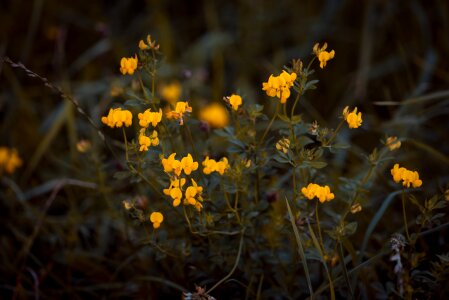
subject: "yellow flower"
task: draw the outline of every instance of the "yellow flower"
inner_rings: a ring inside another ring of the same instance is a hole
[[[172,104],[177,102],[180,98],[182,92],[182,88],[178,81],[176,81],[166,85],[163,85],[160,91],[161,95],[162,98],[168,102]]]
[[[116,127],[118,128],[123,126],[123,124],[127,127],[131,126],[132,122],[132,113],[128,110],[123,110],[120,108],[113,109],[111,108],[107,116],[103,116],[101,120],[104,124],[112,128]]]
[[[329,52],[327,51],[325,51],[327,47],[327,43],[323,43],[325,44],[321,47],[319,47],[319,43],[316,43],[313,48],[313,51],[317,57],[320,62],[320,68],[324,68],[329,60],[333,59],[335,55],[335,51],[333,50]]]
[[[150,220],[153,224],[154,229],[158,229],[163,221],[164,219],[163,214],[159,212],[152,212],[150,216]]]
[[[180,161],[175,159],[176,153],[172,153],[167,159],[165,158],[162,159],[162,163],[164,170],[164,172],[168,173],[173,172],[178,176],[179,176],[182,170],[181,162]]]
[[[148,109],[143,112],[145,113],[139,113],[138,115],[139,121],[139,125],[146,128],[148,127],[150,123],[151,123],[153,127],[156,127],[159,122],[161,122],[162,116],[162,111],[163,110],[159,109],[159,112],[151,112],[151,109]]]
[[[128,75],[132,75],[137,68],[138,66],[138,60],[136,54],[134,58],[132,57],[127,58],[123,57],[120,62],[120,70],[123,75],[130,74]]]
[[[207,175],[208,175],[215,171],[216,170],[216,166],[217,162],[213,159],[209,159],[209,156],[206,156],[205,160],[202,163],[203,169],[203,173]]]
[[[394,137],[388,137],[385,144],[389,149],[391,151],[393,151],[400,148],[401,147],[401,143],[396,136],[392,136]]]
[[[233,94],[229,97],[228,98],[230,106],[231,104],[232,109],[237,111],[240,105],[242,105],[242,99],[240,95]]]
[[[140,50],[145,50],[152,49],[157,50],[159,49],[159,45],[155,43],[157,42],[151,40],[151,35],[147,35],[147,44],[142,40],[140,40],[138,45]]]
[[[11,174],[14,172],[16,168],[20,167],[22,165],[22,161],[20,158],[16,149],[12,149],[5,147],[0,147],[0,175],[5,171],[6,173]]]
[[[402,182],[403,186],[409,188],[411,184],[414,188],[420,187],[422,184],[422,180],[419,179],[419,173],[416,171],[410,171],[403,167],[400,167],[399,164],[395,164],[393,168],[391,170],[391,175],[393,176],[393,180],[397,183],[399,183],[402,179]]]
[[[290,146],[290,140],[287,138],[283,138],[277,142],[276,145],[276,149],[279,151],[281,151],[286,154],[288,153],[288,150]]]
[[[190,175],[192,171],[194,171],[198,169],[198,162],[194,162],[192,157],[190,153],[185,157],[183,157],[181,161],[181,165],[183,170],[186,175]]]
[[[305,197],[311,200],[315,197],[317,197],[320,202],[322,203],[326,201],[330,201],[334,199],[335,197],[333,193],[331,193],[329,186],[321,186],[317,184],[313,183],[308,183],[310,184],[306,187],[302,187],[301,191]]]
[[[201,195],[203,190],[202,186],[198,186],[194,179],[192,177],[192,185],[187,188],[185,194],[185,203],[193,206],[199,211],[201,210],[202,206],[201,201],[202,203],[203,199]]]
[[[218,163],[217,161],[216,167],[216,171],[221,175],[223,175],[228,168],[229,170],[230,164],[229,166],[228,159],[225,157],[223,157]]]
[[[362,113],[360,112],[357,113],[357,107],[351,112],[349,112],[349,107],[345,107],[345,108],[343,111],[343,116],[347,123],[349,128],[357,128],[361,126],[362,124]]]
[[[172,119],[179,120],[180,125],[182,125],[184,124],[184,120],[183,118],[184,114],[193,112],[192,111],[192,107],[189,106],[188,102],[182,102],[180,101],[176,103],[175,109],[174,111],[170,111],[166,113],[166,116],[168,119]]]
[[[225,108],[221,105],[217,103],[213,103],[211,104],[206,106],[201,109],[199,113],[199,119],[208,123],[211,127],[216,128],[223,128],[227,126],[229,122],[229,119],[228,114]]]
[[[149,136],[145,136],[145,128],[142,128],[139,135],[139,141],[140,147],[139,151],[148,151],[148,147],[151,146],[157,146],[159,143],[158,135],[157,131],[153,130],[152,134]]]
[[[171,183],[168,189],[164,189],[163,192],[166,195],[170,196],[173,200],[173,206],[176,207],[181,203],[182,195],[182,188],[186,182],[186,178],[176,178],[172,180],[171,179]]]
[[[284,104],[290,96],[291,92],[290,93],[290,88],[294,85],[294,81],[297,79],[297,74],[293,72],[289,74],[285,71],[283,71],[279,76],[275,76],[271,75],[270,76],[267,82],[263,82],[263,86],[262,90],[266,91],[266,94],[271,97],[275,97],[279,98],[280,102]]]

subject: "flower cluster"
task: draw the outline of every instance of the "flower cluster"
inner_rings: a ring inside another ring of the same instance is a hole
[[[320,62],[320,68],[324,68],[329,60],[333,59],[335,55],[335,51],[333,50],[329,52],[327,51],[325,51],[327,47],[327,43],[323,43],[325,44],[321,47],[320,48],[319,43],[316,43],[313,48],[313,51],[316,56]]]
[[[343,116],[348,125],[349,128],[357,128],[361,126],[362,124],[362,113],[360,112],[357,113],[357,107],[351,112],[349,112],[349,108],[348,106],[344,108],[343,112]]]
[[[313,183],[308,183],[310,184],[306,187],[302,187],[301,191],[305,197],[311,200],[315,197],[317,197],[321,203],[325,202],[326,201],[330,201],[334,199],[335,197],[333,193],[331,193],[329,186],[321,186],[317,184]]]
[[[278,151],[282,151],[285,154],[287,154],[290,147],[290,140],[287,138],[281,138],[276,144],[276,148]]]
[[[290,96],[291,92],[290,93],[290,88],[294,85],[294,81],[297,79],[297,74],[293,72],[289,74],[285,71],[282,71],[281,75],[275,76],[271,74],[267,82],[263,82],[263,86],[262,90],[266,91],[266,94],[271,97],[275,97],[279,98],[280,102],[284,104]]]
[[[173,82],[169,84],[167,84],[162,86],[160,90],[161,97],[165,100],[170,103],[176,103],[180,98],[182,91],[181,85],[177,82]]]
[[[213,172],[217,172],[221,175],[223,175],[230,167],[228,160],[226,157],[221,158],[218,162],[214,159],[210,159],[208,155],[202,163],[203,169],[203,173],[207,175],[211,174]]]
[[[199,113],[199,119],[208,123],[211,127],[216,128],[223,128],[227,126],[229,122],[229,117],[227,112],[225,108],[221,105],[217,103],[212,103],[202,108]]]
[[[188,154],[179,161],[175,159],[176,153],[172,153],[168,158],[162,158],[162,164],[165,172],[173,175],[170,180],[170,186],[166,189],[162,190],[164,194],[171,197],[173,201],[172,203],[174,207],[179,206],[183,198],[183,188],[186,183],[186,178],[181,177],[183,171],[185,175],[189,175],[198,169],[198,162],[193,161],[191,154]],[[203,201],[202,194],[203,188],[197,184],[195,180],[191,177],[191,185],[184,191],[184,205],[192,205],[199,211],[201,210]]]
[[[113,109],[111,108],[107,116],[103,116],[101,119],[102,123],[112,128],[116,127],[118,128],[123,126],[124,125],[127,127],[131,126],[132,122],[132,113],[128,110],[123,110],[120,108]]]
[[[388,150],[393,151],[400,148],[401,147],[401,143],[396,136],[391,136],[393,137],[387,137],[385,145],[390,149]]]
[[[163,214],[159,212],[152,212],[150,216],[150,220],[153,224],[153,228],[156,229],[158,229],[163,221],[164,219]]]
[[[137,56],[133,57],[128,57],[130,58],[123,57],[120,62],[120,72],[124,75],[128,74],[131,75],[135,73],[133,72],[137,69],[138,65],[138,60]]]
[[[184,124],[184,120],[183,118],[185,113],[191,113],[192,111],[192,107],[189,106],[188,102],[186,102],[178,101],[175,106],[175,110],[170,111],[166,113],[167,120],[168,119],[173,119],[178,120],[180,125],[182,125]]]
[[[140,131],[139,137],[138,141],[140,146],[139,151],[148,151],[148,147],[152,146],[156,146],[160,144],[159,143],[158,132],[155,130],[154,129],[150,135],[151,136],[146,136],[145,133],[145,128],[142,128]]]
[[[140,50],[144,51],[147,50],[159,50],[160,45],[155,42],[157,41],[152,41],[151,36],[152,35],[147,35],[147,43],[146,43],[142,40],[140,40],[138,45]]]
[[[151,109],[148,109],[143,112],[138,114],[139,121],[139,125],[142,127],[147,128],[150,124],[154,127],[156,127],[159,122],[161,122],[162,116],[162,111],[163,110],[159,109],[159,112],[152,112]]]
[[[229,103],[233,110],[237,111],[242,104],[242,99],[240,95],[232,94],[231,96],[225,97],[224,96],[224,100],[228,103]]]
[[[6,147],[0,147],[0,174],[2,174],[4,170],[7,173],[12,174],[15,170],[17,168],[21,166],[22,165],[22,161],[20,158],[16,149],[10,149]]]
[[[399,183],[402,179],[402,182],[403,186],[409,188],[411,184],[414,188],[419,188],[422,184],[422,180],[419,179],[419,173],[416,171],[410,171],[403,167],[400,167],[399,164],[395,164],[393,168],[391,170],[391,175],[393,176],[393,180],[397,183]]]

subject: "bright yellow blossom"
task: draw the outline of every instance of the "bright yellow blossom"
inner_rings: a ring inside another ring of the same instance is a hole
[[[155,43],[157,42],[151,40],[151,35],[147,35],[147,43],[146,43],[142,40],[140,40],[138,45],[140,50],[146,50],[150,49],[157,50],[159,49],[159,45]]]
[[[321,186],[317,184],[313,183],[308,183],[310,184],[306,187],[302,187],[301,191],[305,197],[311,200],[315,197],[317,197],[320,202],[322,203],[326,201],[330,201],[334,199],[335,197],[333,193],[331,193],[329,186]]]
[[[189,106],[188,102],[184,102],[180,101],[176,103],[175,109],[174,111],[170,111],[166,113],[166,117],[169,119],[172,119],[179,120],[180,125],[183,125],[184,123],[184,118],[183,120],[184,114],[193,112],[192,111],[192,107]]]
[[[291,92],[290,93],[290,88],[294,85],[294,81],[297,79],[297,74],[293,72],[289,74],[284,70],[280,75],[276,76],[270,75],[270,76],[267,82],[263,82],[263,86],[262,90],[266,91],[266,94],[271,97],[275,97],[279,98],[280,102],[284,104],[290,96]]]
[[[164,168],[164,172],[169,173],[173,172],[174,173],[178,176],[180,176],[182,170],[182,166],[180,161],[175,159],[176,153],[172,153],[167,159],[165,158],[162,159],[162,164]]]
[[[203,199],[201,195],[203,190],[202,186],[198,186],[194,179],[192,177],[192,185],[187,188],[185,194],[185,200],[186,204],[188,204],[192,205],[199,211],[201,210],[202,206],[201,201],[202,203]]]
[[[16,149],[12,149],[5,147],[0,147],[0,175],[5,171],[6,173],[11,174],[14,172],[16,168],[20,167],[22,165],[22,161],[20,158]]]
[[[393,168],[391,170],[391,175],[393,176],[393,180],[397,183],[399,183],[402,179],[402,182],[403,186],[409,188],[412,184],[413,188],[417,188],[421,186],[423,181],[419,179],[419,173],[416,171],[412,171],[407,169],[403,167],[400,167],[399,164],[395,164]]]
[[[150,220],[153,224],[154,229],[158,229],[163,221],[164,219],[163,214],[159,212],[152,212],[150,216]]]
[[[213,172],[217,172],[221,175],[223,175],[230,167],[228,160],[226,157],[221,158],[219,162],[215,161],[217,160],[211,159],[207,156],[203,162],[202,161],[203,169],[203,173],[207,175],[211,174]]]
[[[345,107],[343,111],[343,116],[348,125],[349,128],[357,128],[361,126],[362,124],[362,113],[360,112],[357,113],[357,107],[351,112],[349,112],[349,107]]]
[[[217,103],[212,103],[200,109],[199,114],[199,119],[208,123],[211,127],[216,128],[222,128],[226,127],[229,123],[229,117],[227,112],[225,108],[221,105]]]
[[[231,105],[232,109],[237,111],[240,105],[242,105],[242,99],[240,95],[233,94],[229,97],[228,98],[229,104]]]
[[[400,148],[401,147],[401,143],[396,136],[391,136],[393,137],[388,137],[385,144],[389,149],[391,151],[393,151]]]
[[[335,51],[333,50],[329,52],[327,51],[325,51],[327,47],[327,43],[323,43],[325,44],[321,47],[319,47],[319,43],[316,43],[313,48],[313,51],[317,57],[320,62],[320,68],[324,68],[329,60],[333,59],[335,55]]]
[[[139,141],[140,147],[139,151],[148,151],[148,147],[151,146],[155,146],[159,145],[159,143],[158,132],[154,130],[153,131],[150,136],[146,136],[145,133],[145,128],[142,128],[139,135]]]
[[[120,62],[120,70],[123,75],[130,74],[128,75],[132,75],[137,68],[138,66],[138,60],[136,54],[134,58],[132,57],[127,58],[123,57]]]
[[[123,124],[127,127],[131,126],[132,122],[132,113],[128,110],[123,110],[120,108],[113,109],[111,108],[107,116],[103,116],[101,120],[104,124],[112,128],[116,127],[118,128],[123,126]]]
[[[160,90],[161,97],[168,102],[172,104],[176,103],[180,98],[182,92],[182,88],[178,81],[176,81],[169,84],[163,85],[161,89]]]
[[[187,179],[183,178],[176,178],[172,180],[171,179],[171,183],[168,189],[164,189],[163,192],[166,195],[170,196],[173,200],[173,206],[176,207],[181,203],[182,195],[182,188],[185,184]]]
[[[198,162],[194,162],[192,157],[190,153],[185,157],[183,157],[181,161],[181,165],[183,170],[186,175],[190,175],[192,171],[194,171],[198,169]]]
[[[152,127],[156,127],[159,122],[161,122],[162,116],[162,111],[163,110],[159,109],[159,112],[152,112],[151,109],[148,109],[143,112],[138,114],[139,121],[139,125],[142,127],[147,128],[151,122]]]

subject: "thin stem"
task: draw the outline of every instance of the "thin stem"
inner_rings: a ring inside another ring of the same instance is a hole
[[[127,164],[129,162],[128,153],[128,147],[127,143],[128,144],[126,135],[125,130],[124,126],[123,128],[122,126],[123,137],[124,135],[125,151],[125,155]]]
[[[213,290],[225,281],[230,277],[232,276],[238,265],[242,251],[244,238],[244,230],[241,231],[241,236],[240,240],[239,247],[235,263],[233,267],[229,273],[206,292],[206,294],[210,294]]]
[[[352,288],[348,274],[348,273],[344,259],[344,256],[343,249],[341,241],[338,241],[339,245],[339,252],[340,260],[342,267],[344,278],[348,287],[348,289],[352,299],[355,300],[354,294]]]
[[[337,134],[340,130],[345,121],[344,118],[339,124],[336,129],[333,133],[330,139],[324,143],[323,142],[323,147],[330,145],[331,143],[335,138]]]
[[[406,215],[405,198],[405,191],[403,188],[402,193],[402,208],[403,216],[405,231],[407,239],[407,241],[409,244],[411,240],[410,237],[408,229],[408,225]]]
[[[290,119],[292,120],[296,106],[299,101],[301,95],[302,94],[298,92],[293,105],[291,110]]]
[[[322,235],[320,223],[318,211],[318,201],[316,202],[315,211],[316,219],[318,232],[322,249],[323,249],[323,252],[325,252],[324,244]]]
[[[261,145],[263,142],[271,127],[274,121],[277,116],[279,109],[280,102],[277,102],[275,110],[275,113],[273,115],[272,119],[271,119],[269,124],[265,130],[262,136],[262,137],[259,142],[258,145]]]

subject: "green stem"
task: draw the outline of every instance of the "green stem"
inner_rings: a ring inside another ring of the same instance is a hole
[[[244,230],[241,231],[241,236],[240,240],[239,247],[236,259],[233,267],[227,275],[218,282],[211,288],[206,292],[206,294],[210,294],[214,289],[224,282],[230,277],[232,276],[238,265],[242,251],[244,238]]]
[[[279,109],[280,102],[277,102],[275,110],[275,113],[273,115],[272,119],[271,119],[269,124],[265,130],[262,136],[262,137],[259,142],[258,145],[261,145],[263,142],[271,127],[274,121],[277,116]]]
[[[343,272],[344,278],[348,287],[348,289],[352,299],[355,300],[354,294],[352,288],[348,274],[344,258],[343,247],[341,241],[338,241],[339,245],[339,249],[340,263],[341,263]]]
[[[318,201],[316,202],[315,211],[316,219],[318,231],[319,236],[322,249],[324,254],[325,254],[325,249],[322,235],[320,223],[318,211]]]
[[[337,134],[340,130],[345,121],[344,118],[339,124],[336,129],[333,133],[330,139],[324,143],[323,142],[323,147],[325,147],[331,144],[331,143],[335,138]]]
[[[301,94],[298,92],[293,105],[291,110],[290,119],[292,120],[296,106],[299,101]]]
[[[125,156],[127,164],[129,162],[128,153],[128,149],[127,144],[128,144],[126,135],[125,130],[124,126],[123,128],[122,126],[123,137],[124,135],[125,151]]]
[[[405,198],[405,191],[403,188],[402,193],[402,208],[403,216],[405,231],[407,239],[407,241],[409,244],[411,240],[410,237],[408,229],[407,217],[406,216]]]

